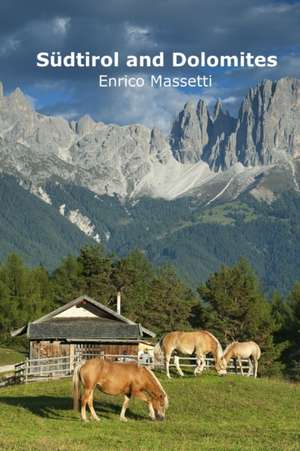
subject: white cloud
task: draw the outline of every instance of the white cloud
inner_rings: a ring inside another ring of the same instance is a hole
[[[234,96],[230,96],[225,98],[221,101],[225,104],[236,104],[239,100],[239,98]]]
[[[153,88],[146,86],[138,89],[137,88],[118,90],[117,95],[111,99],[110,106],[110,110],[105,112],[116,122],[124,124],[139,123],[149,127],[156,127],[162,130],[165,134],[169,134],[171,123],[182,108],[185,103],[189,100],[196,100],[195,96],[190,95],[174,88]]]
[[[71,19],[70,17],[57,17],[53,20],[52,24],[54,33],[58,33],[60,35],[65,35],[70,27]]]
[[[127,39],[127,43],[130,47],[137,48],[144,47],[142,48],[151,47],[156,47],[157,45],[152,38],[150,28],[146,27],[140,27],[135,25],[131,25],[127,23],[125,26],[126,37]]]
[[[282,14],[290,11],[298,7],[299,7],[299,5],[287,3],[280,3],[278,4],[268,4],[254,7],[251,11],[254,14]]]
[[[20,40],[19,40],[12,36],[8,36],[8,37],[4,39],[4,40],[0,46],[0,57],[5,56],[13,52],[18,48],[20,44]]]
[[[38,99],[34,97],[27,94],[25,96],[30,102],[33,108],[36,109],[38,105]]]

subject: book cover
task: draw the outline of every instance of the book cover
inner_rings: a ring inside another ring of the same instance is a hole
[[[300,1],[174,0],[98,0],[49,2],[2,0],[0,7],[0,420],[0,446],[4,449],[34,449],[73,450],[106,449],[234,450],[297,449],[300,437],[297,414],[300,398],[300,90]]]

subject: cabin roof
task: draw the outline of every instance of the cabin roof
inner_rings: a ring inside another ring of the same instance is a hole
[[[103,341],[113,339],[123,339],[138,340],[142,336],[139,324],[129,324],[113,321],[102,321],[101,319],[93,318],[80,318],[75,321],[72,319],[52,319],[52,320],[29,324],[28,329],[28,335],[30,339],[36,340],[51,339],[56,340],[60,339],[71,340],[90,340],[98,339]]]
[[[129,339],[133,338],[137,339],[155,337],[155,333],[136,323],[86,295],[83,295],[71,301],[38,319],[10,333],[13,337],[27,333],[28,339],[53,339],[57,338],[72,339],[86,339],[90,338],[99,339],[109,338],[114,339]],[[76,314],[76,308],[83,309],[86,314],[84,318]]]

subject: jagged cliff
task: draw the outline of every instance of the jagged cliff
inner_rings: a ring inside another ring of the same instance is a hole
[[[83,186],[99,194],[117,195],[124,197],[152,196],[170,199],[184,195],[190,195],[215,179],[216,173],[229,171],[224,180],[237,173],[241,190],[253,183],[253,176],[263,168],[282,163],[291,165],[300,152],[300,81],[295,79],[285,78],[275,82],[266,80],[250,91],[242,102],[237,119],[224,111],[220,100],[216,103],[213,113],[210,113],[204,101],[200,100],[197,105],[188,102],[173,123],[169,137],[165,137],[158,129],[150,129],[141,125],[120,126],[96,122],[87,115],[76,121],[68,121],[61,117],[44,116],[35,111],[27,97],[18,89],[8,96],[3,96],[3,87],[0,83],[0,171],[25,179],[36,186],[42,185],[49,179],[68,182]]]
[[[220,101],[218,100],[215,106],[213,115],[209,114],[207,107],[203,101],[199,102],[197,107],[191,103],[186,104],[184,108],[174,123],[171,133],[170,142],[175,158],[183,162],[192,162],[203,160],[215,171],[227,169],[239,161],[245,166],[269,165],[284,160],[287,156],[298,157],[300,150],[300,80],[284,78],[275,82],[266,80],[250,91],[242,102],[237,119],[232,118],[228,112],[224,112]]]

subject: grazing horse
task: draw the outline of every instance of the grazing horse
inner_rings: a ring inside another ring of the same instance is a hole
[[[132,397],[136,397],[148,404],[149,414],[152,420],[163,420],[165,416],[165,412],[168,406],[168,397],[157,378],[151,370],[147,368],[138,366],[136,362],[129,362],[125,363],[117,362],[113,362],[103,359],[94,358],[89,360],[75,368],[73,379],[73,405],[75,410],[79,410],[80,390],[80,383],[85,387],[81,399],[81,419],[86,422],[86,404],[88,404],[92,419],[99,420],[93,406],[93,395],[96,385],[104,394],[117,395],[123,394],[125,398],[121,411],[120,418],[123,421],[127,421],[125,415],[129,402]]]
[[[254,371],[253,375],[256,379],[257,376],[258,362],[261,356],[261,352],[260,348],[257,343],[252,341],[247,342],[234,342],[227,346],[224,352],[223,356],[221,360],[221,365],[224,370],[227,366],[231,358],[237,358],[240,368],[242,376],[244,374],[241,359],[249,359],[249,370],[247,375],[249,376],[253,370],[253,366],[252,359],[254,363]]]
[[[205,355],[211,352],[215,360],[215,368],[220,375],[226,374],[226,368],[221,368],[220,361],[223,354],[221,345],[217,338],[208,331],[200,330],[202,331],[192,331],[188,332],[174,331],[167,334],[157,343],[154,349],[154,355],[156,360],[161,362],[164,359],[166,367],[166,374],[170,379],[169,364],[173,351],[177,351],[183,354],[190,355],[195,354],[196,356],[197,365],[194,371],[194,375],[201,374],[205,366]],[[177,370],[180,376],[184,375],[179,365],[179,358],[175,354],[174,358],[174,362]]]

